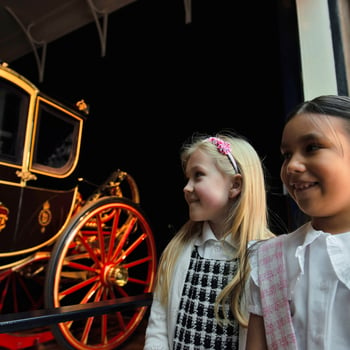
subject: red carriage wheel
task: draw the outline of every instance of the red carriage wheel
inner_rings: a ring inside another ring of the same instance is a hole
[[[112,197],[104,197],[90,203],[72,218],[71,222],[55,244],[47,271],[45,286],[45,303],[47,308],[51,308],[77,304],[82,304],[131,296],[152,292],[154,284],[156,265],[156,249],[152,230],[145,216],[137,204],[125,198]],[[81,320],[66,322],[52,326],[52,331],[58,343],[66,349],[114,349],[127,340],[141,322],[147,310],[147,305]]]

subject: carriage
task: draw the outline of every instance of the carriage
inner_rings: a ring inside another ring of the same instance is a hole
[[[133,176],[117,168],[101,185],[96,186],[79,177],[78,166],[84,123],[88,117],[88,106],[83,99],[70,107],[44,94],[27,79],[10,68],[4,62],[0,64],[0,315],[45,308],[50,309],[79,304],[85,304],[149,293],[153,290],[156,265],[156,248],[152,229],[141,207],[138,187]],[[65,349],[115,349],[126,341],[139,325],[147,311],[147,306],[137,306],[125,310],[63,322],[25,332],[0,334],[0,346],[15,349],[22,348],[54,339]]]

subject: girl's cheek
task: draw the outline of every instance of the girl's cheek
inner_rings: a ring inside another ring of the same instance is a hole
[[[280,173],[280,177],[283,183],[285,182],[285,167],[286,166],[282,165]]]

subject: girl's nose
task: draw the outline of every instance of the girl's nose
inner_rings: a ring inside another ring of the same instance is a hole
[[[305,165],[304,161],[300,157],[294,156],[291,158],[290,158],[286,166],[286,169],[287,173],[303,172],[305,169]]]
[[[192,186],[191,181],[188,181],[184,187],[183,189],[184,193],[192,192],[193,190],[193,184]]]

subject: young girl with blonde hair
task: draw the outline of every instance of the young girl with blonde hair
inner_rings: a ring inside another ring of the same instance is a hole
[[[246,139],[233,133],[223,132],[212,137],[207,135],[194,135],[190,143],[183,145],[181,159],[187,182],[184,188],[184,196],[189,208],[189,219],[171,240],[162,253],[157,272],[157,281],[146,333],[144,350],[223,349],[244,349],[247,320],[247,313],[245,309],[245,294],[249,271],[247,259],[247,246],[249,241],[263,239],[273,236],[268,226],[265,180],[262,163],[256,151]]]

